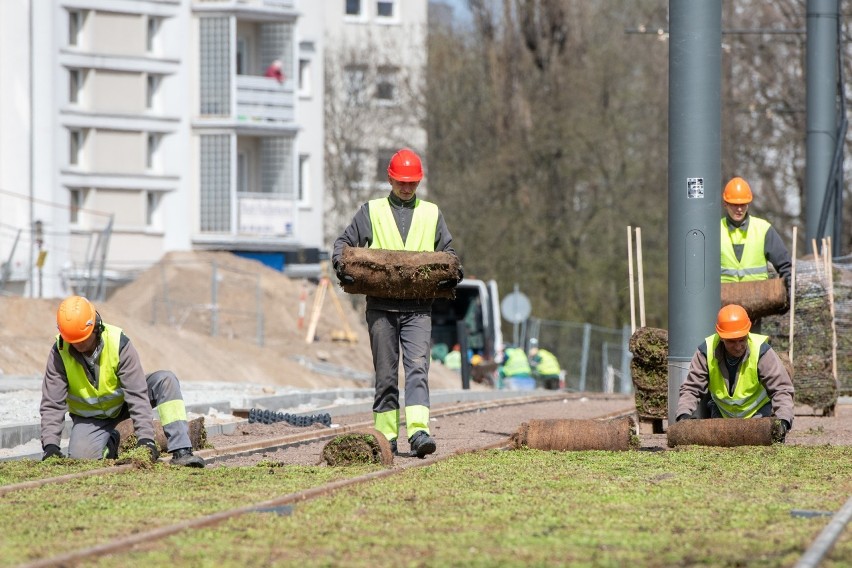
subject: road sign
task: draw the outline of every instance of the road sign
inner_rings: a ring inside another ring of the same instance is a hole
[[[528,297],[519,291],[516,291],[504,297],[501,303],[501,310],[503,318],[508,322],[516,324],[524,322],[530,316],[531,310],[531,305]]]

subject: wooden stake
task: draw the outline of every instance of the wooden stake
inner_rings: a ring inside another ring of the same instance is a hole
[[[827,260],[826,275],[831,318],[832,340],[832,374],[839,389],[839,384],[837,372],[837,338],[835,316],[835,310],[833,288],[833,259],[831,251],[831,237],[825,237],[823,246],[824,256]]]
[[[633,257],[632,234],[633,230],[631,226],[627,225],[628,267],[629,284],[630,304],[631,335],[635,332],[636,328],[635,311],[634,276],[633,275]]]
[[[641,228],[637,226],[636,231],[637,261],[638,283],[640,326],[642,327],[646,327],[645,314],[644,289],[643,268],[641,238]]]
[[[305,339],[307,344],[311,344],[314,340],[318,323],[320,317],[325,295],[328,285],[328,277],[322,277],[316,292],[307,333]]]
[[[814,256],[815,268],[818,276],[822,281],[822,275],[820,269],[820,259],[815,238],[812,238],[812,247]]]
[[[796,261],[797,239],[797,226],[793,226],[793,247],[791,275],[790,290],[790,307],[789,312],[790,316],[789,331],[789,347],[788,352],[791,368],[793,368],[793,350],[794,334],[795,312],[796,277]]]

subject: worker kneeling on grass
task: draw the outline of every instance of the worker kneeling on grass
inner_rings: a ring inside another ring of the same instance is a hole
[[[706,338],[704,343],[699,346],[691,361],[687,378],[681,386],[676,416],[678,421],[693,418],[702,398],[709,391],[708,409],[710,418],[743,418],[775,416],[781,420],[784,429],[783,436],[792,427],[794,412],[793,398],[794,388],[792,381],[776,352],[768,345],[766,336],[750,333],[751,322],[745,309],[733,303],[722,308],[717,314],[716,333]]]
[[[154,462],[160,457],[154,437],[153,408],[157,408],[174,466],[204,467],[204,460],[192,453],[186,411],[176,376],[170,371],[157,371],[145,376],[138,353],[120,328],[104,323],[92,304],[84,297],[72,296],[62,302],[57,312],[58,334],[48,359],[42,387],[43,394],[40,409],[43,458],[62,457],[60,443],[66,412],[70,413],[72,424],[68,449],[69,457],[80,459],[113,459],[117,457],[120,437],[115,428],[121,421],[131,417],[139,446],[147,448]]]

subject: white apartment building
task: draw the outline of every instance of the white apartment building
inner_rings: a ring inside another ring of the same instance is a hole
[[[329,245],[363,202],[388,193],[387,168],[391,156],[401,147],[411,147],[425,158],[426,133],[422,125],[422,85],[427,57],[428,0],[327,0],[325,13],[327,42],[326,97],[327,116],[326,129],[326,240]],[[428,176],[417,191],[423,197],[427,192]]]
[[[229,250],[294,274],[316,273],[323,236],[323,89],[323,2],[286,0],[3,0],[0,4],[0,264],[0,292],[50,297],[76,292],[97,296],[160,259],[168,251],[198,249]],[[276,59],[284,65],[281,80],[263,75]]]

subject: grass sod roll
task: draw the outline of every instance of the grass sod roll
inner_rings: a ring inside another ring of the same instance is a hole
[[[381,464],[385,466],[393,465],[393,456],[390,443],[383,434],[374,429],[367,429],[360,431],[341,435],[334,438],[325,445],[322,451],[322,459],[330,466],[343,466],[373,464]]]
[[[634,387],[637,412],[640,419],[659,419],[667,417],[668,375],[668,332],[663,329],[647,327],[641,327],[634,332],[629,341],[629,349],[633,355],[631,362],[631,375]]]
[[[363,294],[376,297],[402,299],[455,298],[454,289],[438,289],[437,284],[444,280],[458,280],[461,275],[460,264],[457,256],[444,252],[421,252],[395,251],[346,246],[343,251],[339,263],[339,269],[354,279],[354,283],[342,285],[344,291],[351,294]]]
[[[532,449],[565,451],[598,450],[620,451],[638,449],[639,443],[633,418],[626,417],[607,421],[576,419],[533,420],[521,424],[518,430],[511,438],[512,444],[515,449],[524,447]]]
[[[744,308],[753,322],[763,317],[783,313],[787,308],[787,295],[785,286],[781,278],[772,278],[767,280],[739,282],[721,282],[721,305],[738,304]]]
[[[747,446],[768,446],[781,441],[783,430],[780,419],[772,418],[762,418],[740,419],[735,418],[723,419],[716,419],[684,420],[670,425],[667,432],[667,442],[669,447],[686,446],[690,445],[724,447]]]

